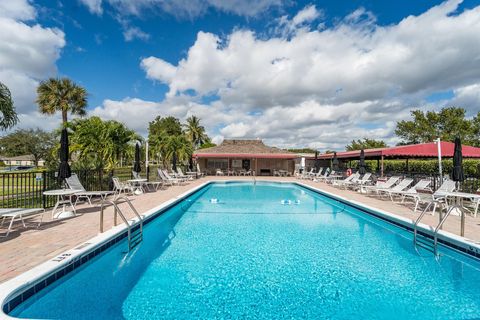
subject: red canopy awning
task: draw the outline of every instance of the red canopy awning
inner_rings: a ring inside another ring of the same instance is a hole
[[[423,157],[428,158],[437,157],[438,155],[437,142],[426,143],[413,145],[398,146],[387,148],[365,149],[365,158],[374,157],[378,158],[382,156],[392,158],[419,158]],[[480,148],[463,145],[462,148],[462,153],[464,158],[480,158]],[[454,143],[450,142],[441,141],[441,149],[442,157],[453,157],[454,149]],[[359,158],[360,150],[355,151],[337,152],[337,156],[339,159],[344,158]],[[333,153],[331,154],[323,154],[319,155],[318,159],[329,159],[333,158]]]
[[[262,154],[263,153],[256,154],[234,153],[194,153],[193,156],[195,158],[236,158],[251,159],[255,158],[262,159],[294,159],[298,157],[294,154],[282,154],[278,153]]]

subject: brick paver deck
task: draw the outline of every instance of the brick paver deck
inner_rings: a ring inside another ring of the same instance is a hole
[[[27,220],[27,228],[23,228],[20,223],[16,224],[14,229],[7,238],[0,238],[0,282],[3,282],[63,252],[76,246],[97,235],[99,231],[99,207],[82,204],[76,208],[81,215],[72,218],[52,221],[50,211],[45,212],[44,222],[38,230],[35,223],[40,218],[32,218]],[[413,219],[417,217],[418,213],[414,214],[411,206],[395,204],[390,201],[373,198],[353,191],[336,189],[327,184],[291,178],[257,177],[257,180],[284,181],[299,181],[325,191],[333,193],[397,215]],[[192,182],[184,186],[175,186],[138,196],[129,196],[140,213],[152,208],[184,192],[209,180],[226,180],[230,179],[251,181],[252,177],[206,177]],[[480,219],[467,216],[465,236],[477,242],[480,241]],[[459,235],[460,218],[451,215],[442,229]],[[110,207],[105,210],[105,231],[113,226],[113,209]],[[434,216],[427,215],[422,222],[435,226],[438,222],[438,215]],[[4,227],[0,231],[4,234]]]

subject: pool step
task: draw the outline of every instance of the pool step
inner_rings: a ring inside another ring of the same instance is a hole
[[[434,244],[433,240],[429,238],[422,235],[417,235],[416,241],[415,245],[431,252],[434,253]]]
[[[139,228],[134,231],[132,231],[129,243],[129,250],[131,250],[143,241],[143,233],[140,228]]]

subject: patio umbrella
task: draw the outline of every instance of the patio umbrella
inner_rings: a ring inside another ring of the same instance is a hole
[[[141,172],[140,157],[140,147],[138,143],[136,143],[135,148],[135,159],[133,167],[133,171],[138,173]]]
[[[462,147],[460,138],[456,137],[458,138],[455,138],[455,143],[453,159],[453,163],[452,180],[458,182],[456,183],[461,182],[465,180],[464,173],[462,163]]]
[[[189,169],[192,173],[194,165],[193,162],[193,156],[190,156],[189,159]]]
[[[71,170],[68,161],[69,152],[68,137],[67,129],[63,127],[61,134],[60,145],[59,156],[60,160],[60,164],[58,174],[58,179],[61,181],[71,176]]]
[[[361,174],[365,174],[366,172],[365,156],[364,149],[361,149],[359,161],[359,173]]]
[[[176,151],[174,151],[172,157],[172,170],[175,172],[177,172],[177,155]]]
[[[316,172],[318,172],[320,167],[320,163],[318,157],[318,151],[316,151],[315,154],[315,168]]]
[[[335,151],[334,153],[333,160],[332,162],[333,170],[337,171],[339,170],[338,165],[339,165],[339,161],[337,157],[337,153]]]

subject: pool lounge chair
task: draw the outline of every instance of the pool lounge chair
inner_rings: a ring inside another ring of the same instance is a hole
[[[412,198],[415,204],[414,212],[416,212],[420,204],[426,204],[434,201],[433,209],[431,214],[434,215],[438,204],[447,204],[447,201],[445,197],[442,193],[448,192],[452,192],[456,189],[456,185],[455,181],[449,180],[445,180],[442,184],[433,194],[427,193],[418,193],[405,194],[405,198]]]
[[[204,172],[201,172],[199,163],[197,163],[196,166],[197,170],[197,174],[198,178],[200,178],[206,175],[205,174]]]
[[[182,184],[186,184],[186,180],[181,178],[179,178],[171,177],[167,171],[168,170],[163,170],[159,169],[160,171],[161,174],[162,172],[164,179],[164,181],[168,181],[171,183],[179,185]]]
[[[396,192],[401,192],[405,190],[407,188],[413,183],[413,179],[409,178],[405,178],[396,185],[390,188],[386,189],[382,188],[380,190],[379,188],[377,193],[381,196],[384,194],[389,196],[392,202],[393,202],[393,194],[396,194]]]
[[[419,181],[413,186],[405,191],[390,191],[390,194],[393,196],[391,197],[398,196],[402,198],[402,203],[403,203],[405,199],[405,195],[410,194],[418,193],[418,191],[423,192],[429,191],[433,193],[433,192],[429,187],[430,183],[431,185],[431,180],[429,179],[423,179]]]
[[[327,168],[324,174],[317,178],[317,182],[326,182],[326,181],[330,175],[335,174],[335,171],[330,171],[330,168]]]
[[[371,179],[372,174],[368,172],[367,172],[359,179],[355,181],[351,181],[349,184],[348,181],[345,185],[345,188],[356,190],[360,189],[366,185],[371,183],[372,182]]]
[[[393,176],[389,178],[388,179],[388,180],[384,182],[377,182],[377,184],[372,186],[363,186],[361,187],[361,191],[368,194],[370,191],[374,192],[378,195],[381,190],[386,190],[391,188],[400,180],[400,176]]]
[[[16,219],[20,219],[24,227],[26,227],[25,223],[24,218],[31,217],[37,215],[41,215],[40,221],[37,227],[41,225],[43,217],[45,210],[42,208],[34,208],[30,209],[22,208],[8,208],[4,209],[0,209],[0,218],[1,220],[0,227],[3,227],[3,223],[9,218],[11,218],[7,231],[5,235],[0,235],[0,237],[7,237],[11,231],[13,224]]]
[[[360,175],[358,172],[349,176],[342,180],[337,180],[333,181],[332,185],[336,187],[343,187],[346,186],[344,185],[353,181],[357,181],[360,177]]]
[[[114,196],[115,198],[119,196],[121,193],[125,193],[125,194],[129,193],[133,194],[135,190],[134,186],[127,182],[121,182],[118,177],[112,177],[112,181],[114,185]]]
[[[112,194],[114,194],[114,191],[88,191],[84,188],[79,179],[77,175],[78,174],[72,173],[72,175],[68,178],[66,178],[66,182],[69,188],[73,190],[79,190],[79,191],[75,193],[76,200],[75,201],[74,205],[76,206],[78,201],[81,199],[86,199],[89,204],[92,205],[91,201],[92,197],[98,196],[103,201],[107,197]]]

